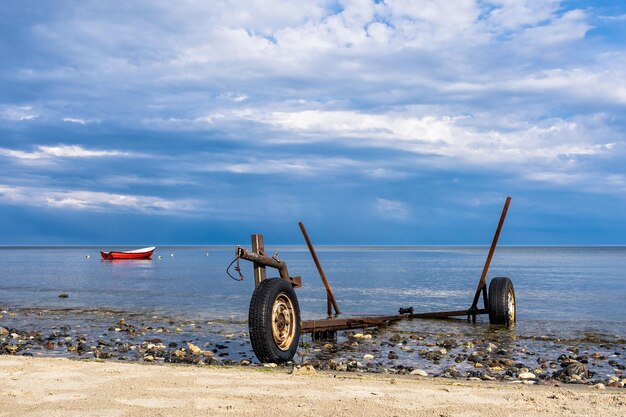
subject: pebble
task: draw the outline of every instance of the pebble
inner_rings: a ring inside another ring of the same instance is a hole
[[[347,333],[338,335],[338,341],[311,342],[310,346],[298,352],[304,362],[317,372],[321,370],[380,373],[395,375],[430,376],[425,370],[414,368],[428,367],[431,376],[465,379],[470,378],[491,381],[505,381],[528,384],[555,385],[566,383],[585,383],[593,375],[595,383],[616,389],[624,386],[625,355],[616,350],[626,350],[622,344],[591,345],[585,344],[576,347],[580,353],[565,352],[563,345],[553,347],[561,351],[550,353],[537,345],[521,346],[516,342],[488,335],[468,340],[457,334],[416,334],[388,333],[381,334]],[[105,324],[96,322],[105,327],[101,330],[90,330],[90,323],[77,322],[70,327],[56,323],[44,333],[33,331],[21,331],[2,322],[5,327],[0,327],[0,353],[24,355],[60,355],[72,357],[144,361],[196,364],[248,366],[254,356],[246,332],[219,331],[206,338],[195,330],[200,325],[185,321],[164,321],[160,323],[130,323],[118,317]],[[412,367],[406,366],[406,362],[412,357],[410,352],[420,353]],[[293,373],[300,374],[309,372],[301,366]],[[34,319],[35,314],[48,316],[48,312],[29,312]],[[529,348],[541,355],[530,358]],[[6,318],[15,316],[7,311],[0,311]],[[225,355],[232,359],[218,359]]]
[[[203,353],[202,349],[195,345],[189,342],[187,344],[189,348],[189,351],[194,355],[199,355]]]
[[[593,388],[599,390],[605,390],[606,388],[604,384],[600,383],[593,385]]]
[[[344,372],[348,370],[348,365],[344,363],[343,363],[336,365],[335,370],[339,372]]]
[[[6,352],[10,354],[14,354],[18,349],[18,346],[14,345],[6,345],[4,348]]]
[[[277,364],[275,363],[267,363],[263,364],[264,367],[271,368],[276,368],[277,366]]]
[[[428,373],[425,371],[421,369],[416,369],[412,371],[408,374],[413,375],[425,377],[428,376]]]
[[[572,377],[576,377],[585,378],[588,376],[588,370],[587,366],[583,364],[578,362],[575,362],[570,364],[565,368],[565,372],[568,376]]]
[[[308,376],[313,375],[317,373],[316,369],[311,365],[305,365],[303,366],[297,366],[293,368],[292,373],[293,375],[304,376]]]
[[[69,295],[65,293],[61,293],[63,294],[59,294],[58,297],[59,298],[69,298]]]

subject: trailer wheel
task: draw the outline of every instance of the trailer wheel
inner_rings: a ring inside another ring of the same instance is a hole
[[[255,354],[261,363],[283,363],[291,360],[297,351],[300,334],[300,312],[297,297],[291,284],[280,278],[264,279],[255,290],[250,303],[249,314],[249,330],[251,343]]]
[[[514,287],[510,279],[506,277],[496,277],[491,280],[488,293],[488,305],[489,319],[491,324],[498,324],[511,325],[515,323],[516,319],[516,308]]]

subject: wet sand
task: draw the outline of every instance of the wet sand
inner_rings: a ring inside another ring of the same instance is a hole
[[[285,416],[315,415],[320,416],[486,416],[626,416],[626,394],[623,389],[602,389],[582,385],[559,387],[528,385],[520,383],[491,383],[482,381],[464,381],[427,377],[321,372],[304,368],[293,372],[286,368],[266,368],[216,367],[85,361],[51,358],[0,356],[0,416],[161,416],[170,415],[201,416],[258,416],[262,415]]]

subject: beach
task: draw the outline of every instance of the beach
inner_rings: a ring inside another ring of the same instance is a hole
[[[267,415],[280,416],[312,415],[321,416],[485,416],[623,416],[626,412],[626,396],[623,390],[610,388],[602,389],[586,386],[533,386],[520,383],[497,383],[451,380],[441,378],[317,372],[310,369],[221,367],[141,364],[8,356],[0,356],[1,398],[0,416],[140,416],[144,415],[227,416]]]

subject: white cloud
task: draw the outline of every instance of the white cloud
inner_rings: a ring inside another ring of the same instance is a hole
[[[54,158],[84,158],[107,157],[121,157],[136,156],[136,154],[113,150],[90,150],[77,145],[59,145],[55,146],[38,146],[36,151],[30,152],[15,150],[4,148],[0,148],[0,155],[3,155],[21,160],[30,161]]]
[[[77,190],[68,190],[32,187],[0,185],[0,202],[4,203],[31,206],[96,211],[109,211],[113,210],[132,211],[140,213],[167,214],[193,212],[197,210],[197,203],[190,200],[170,200],[158,197],[135,195],[115,194],[111,193]]]
[[[626,14],[621,14],[623,15],[607,16],[600,16],[598,17],[605,20],[614,21],[626,21]]]
[[[534,46],[554,45],[584,39],[586,32],[593,27],[586,22],[586,16],[584,12],[580,10],[574,10],[566,13],[562,16],[554,19],[550,24],[533,27],[526,30],[521,34],[518,40],[523,44]]]
[[[489,13],[488,18],[490,23],[500,30],[519,30],[520,28],[537,26],[550,20],[554,17],[560,6],[560,0],[545,0],[541,1],[531,0],[492,0],[491,2],[496,8]]]
[[[68,123],[72,123],[84,125],[87,123],[85,120],[78,118],[63,118],[63,121]]]
[[[394,200],[380,198],[376,198],[374,207],[380,216],[386,218],[403,221],[408,219],[410,214],[409,207],[405,202]]]
[[[524,124],[514,129],[480,130],[474,127],[472,118],[465,116],[411,116],[411,109],[400,112],[394,112],[390,114],[370,114],[351,111],[325,111],[279,112],[254,114],[251,118],[297,134],[300,141],[334,141],[341,138],[352,144],[357,140],[360,146],[379,147],[402,150],[422,154],[432,154],[449,157],[460,162],[475,164],[490,163],[524,165],[535,162],[552,163],[560,158],[609,153],[613,147],[612,142],[600,143],[586,131],[585,127],[573,122],[557,119],[549,120],[533,125]]]
[[[84,125],[92,123],[98,123],[101,121],[98,119],[87,119],[68,117],[64,117],[62,120],[67,123],[72,123],[77,124]]]
[[[90,150],[77,145],[59,145],[55,146],[39,146],[38,150],[44,154],[57,157],[80,158],[104,157],[117,156],[129,156],[130,154],[126,152],[105,150]]]
[[[508,89],[523,92],[549,93],[557,90],[563,96],[586,99],[591,102],[606,102],[620,104],[626,104],[626,74],[623,70],[619,72],[608,69],[602,72],[574,69],[570,70],[552,69],[529,75],[508,83]],[[501,90],[506,90],[507,86],[501,86]]]
[[[325,174],[345,172],[347,170],[352,170],[359,167],[363,167],[363,163],[348,158],[316,157],[290,157],[286,158],[266,158],[262,159],[256,158],[240,158],[243,160],[236,162],[214,162],[201,166],[199,170],[205,172],[225,172],[237,174],[257,174],[261,175],[274,174],[302,175],[307,176],[324,173]]]
[[[15,106],[13,107],[6,107],[0,114],[1,117],[7,120],[14,121],[25,121],[34,120],[40,116],[34,111],[32,106]]]
[[[22,151],[3,148],[0,148],[0,155],[18,159],[23,160],[37,160],[43,158],[44,154],[40,152],[28,152]]]

